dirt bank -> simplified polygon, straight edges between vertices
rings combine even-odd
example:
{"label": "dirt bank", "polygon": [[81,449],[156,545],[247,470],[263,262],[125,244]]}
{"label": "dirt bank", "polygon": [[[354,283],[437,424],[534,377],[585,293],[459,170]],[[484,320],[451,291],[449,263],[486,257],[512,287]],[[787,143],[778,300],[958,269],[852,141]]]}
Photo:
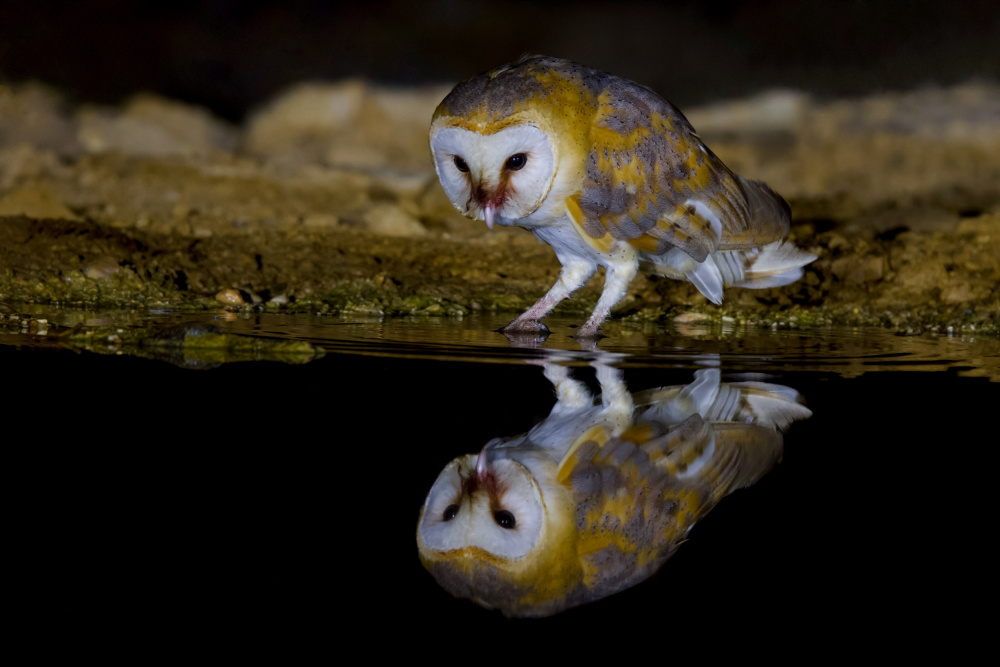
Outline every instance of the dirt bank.
{"label": "dirt bank", "polygon": [[[425,126],[444,89],[395,90],[351,82],[299,86],[250,117],[244,127],[230,126],[202,110],[142,95],[121,108],[68,108],[58,94],[38,84],[0,89],[0,300],[16,310],[18,303],[55,303],[91,307],[202,309],[241,308],[338,313],[455,315],[478,311],[518,312],[551,286],[559,267],[551,250],[520,229],[493,231],[459,216],[443,196],[427,157]],[[729,290],[722,308],[711,305],[689,285],[653,277],[639,277],[615,312],[618,317],[657,321],[727,318],[803,326],[817,322],[887,326],[908,333],[975,327],[981,333],[1000,333],[1000,88],[981,84],[821,104],[797,93],[775,92],[687,112],[710,146],[738,173],[767,181],[792,203],[795,241],[819,256],[799,283],[777,290]],[[593,307],[602,281],[599,277],[559,311],[584,315]]]}

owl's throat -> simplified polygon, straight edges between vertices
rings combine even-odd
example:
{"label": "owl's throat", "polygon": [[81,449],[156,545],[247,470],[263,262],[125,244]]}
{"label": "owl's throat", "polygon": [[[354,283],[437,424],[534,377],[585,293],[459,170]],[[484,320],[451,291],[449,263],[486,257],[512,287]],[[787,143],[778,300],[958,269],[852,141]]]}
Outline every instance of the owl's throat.
{"label": "owl's throat", "polygon": [[476,202],[483,211],[484,219],[489,229],[493,229],[494,224],[497,217],[511,195],[509,184],[506,179],[502,179],[502,181],[492,192],[487,190],[485,186],[481,183],[476,187],[473,197]]}
{"label": "owl's throat", "polygon": [[480,491],[485,492],[492,500],[500,496],[501,491],[499,481],[492,466],[487,461],[486,447],[484,447],[477,458],[475,467],[467,477],[463,477],[463,487],[468,498]]}

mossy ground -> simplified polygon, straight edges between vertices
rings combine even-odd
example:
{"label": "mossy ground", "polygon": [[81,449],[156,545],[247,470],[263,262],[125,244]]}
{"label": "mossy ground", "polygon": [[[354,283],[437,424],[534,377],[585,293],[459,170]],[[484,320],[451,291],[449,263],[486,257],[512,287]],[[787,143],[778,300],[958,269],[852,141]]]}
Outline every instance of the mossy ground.
{"label": "mossy ground", "polygon": [[[352,229],[248,232],[244,235],[201,239],[107,227],[92,221],[36,220],[23,217],[0,218],[0,299],[10,304],[31,303],[96,308],[200,310],[223,308],[215,295],[232,288],[242,294],[230,308],[258,308],[273,311],[377,315],[461,315],[477,312],[518,312],[534,302],[554,281],[560,268],[551,250],[526,233],[504,232],[494,238],[466,240],[390,238]],[[910,333],[974,327],[982,333],[1000,333],[1000,216],[993,213],[962,219],[955,215],[955,232],[907,232],[891,237],[834,231],[816,232],[810,222],[795,227],[796,242],[820,255],[797,284],[771,290],[728,290],[723,306],[710,305],[692,286],[655,276],[640,276],[615,312],[616,317],[652,322],[686,319],[751,321],[763,326],[828,324],[888,327]],[[561,304],[557,312],[585,317],[598,296],[602,278],[596,277],[577,296]]]}

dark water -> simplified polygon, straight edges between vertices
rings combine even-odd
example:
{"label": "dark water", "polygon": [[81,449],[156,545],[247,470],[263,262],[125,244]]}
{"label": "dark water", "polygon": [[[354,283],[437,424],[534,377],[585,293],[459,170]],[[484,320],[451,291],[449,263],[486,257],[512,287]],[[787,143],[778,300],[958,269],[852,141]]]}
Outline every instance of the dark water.
{"label": "dark water", "polygon": [[[24,615],[55,620],[79,619],[153,641],[256,635],[317,637],[369,626],[433,637],[545,638],[553,631],[578,633],[581,623],[625,623],[635,635],[657,637],[672,629],[695,641],[738,634],[808,636],[819,646],[850,646],[869,637],[888,647],[934,629],[938,637],[965,632],[968,595],[987,595],[987,545],[994,523],[986,519],[1000,390],[1000,344],[970,337],[905,338],[878,331],[742,331],[618,329],[593,350],[580,349],[567,322],[555,321],[551,338],[538,346],[517,347],[495,332],[491,319],[367,322],[264,316],[216,324],[238,333],[308,339],[329,353],[308,364],[236,363],[199,371],[126,355],[108,356],[44,346],[26,336],[0,336],[4,443],[19,462],[8,471],[22,490],[11,506],[25,536],[7,546],[24,557],[22,570],[37,592],[25,604]],[[724,378],[747,373],[798,390],[814,415],[787,430],[782,461],[756,485],[728,496],[699,523],[658,575],[620,594],[543,620],[513,620],[450,596],[420,567],[415,538],[418,511],[437,473],[455,456],[478,451],[489,439],[521,434],[546,417],[556,401],[538,361],[561,363],[596,392],[594,361],[620,368],[630,392],[689,383],[697,369],[718,368]],[[352,621],[333,623],[343,611]]]}

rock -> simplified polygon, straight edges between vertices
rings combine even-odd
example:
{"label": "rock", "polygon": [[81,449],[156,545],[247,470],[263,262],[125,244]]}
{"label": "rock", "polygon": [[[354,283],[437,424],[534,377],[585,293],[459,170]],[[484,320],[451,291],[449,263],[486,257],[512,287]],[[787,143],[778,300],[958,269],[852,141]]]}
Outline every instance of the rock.
{"label": "rock", "polygon": [[127,155],[152,156],[181,155],[207,155],[217,151],[233,151],[238,143],[236,130],[203,109],[150,95],[141,95],[132,99],[123,110],[103,107],[85,107],[78,112],[78,140],[85,150],[94,154],[115,150]]}
{"label": "rock", "polygon": [[433,171],[404,172],[395,170],[384,169],[376,171],[371,174],[373,187],[386,191],[399,198],[415,199],[421,195],[436,178]]}
{"label": "rock", "polygon": [[105,255],[97,258],[89,262],[83,271],[86,277],[97,280],[105,280],[117,274],[120,269],[119,261],[113,257]]}
{"label": "rock", "polygon": [[251,117],[245,131],[243,146],[248,153],[272,162],[295,165],[316,163],[369,170],[390,167],[395,169],[429,171],[432,167],[427,146],[427,133],[433,111],[449,89],[436,87],[409,89],[385,88],[355,80],[331,84],[301,84],[282,94]]}
{"label": "rock", "polygon": [[685,312],[673,319],[674,322],[679,323],[689,323],[702,322],[711,320],[711,316],[702,313],[692,312]]}
{"label": "rock", "polygon": [[54,152],[47,150],[41,150],[27,144],[20,144],[15,146],[0,148],[0,192],[8,190],[18,182],[41,178],[62,172],[67,172],[68,168],[60,164],[59,158]]}
{"label": "rock", "polygon": [[993,235],[1000,237],[1000,212],[961,220],[958,225],[956,232],[961,235],[968,234],[975,234],[978,238],[982,237],[982,242],[986,242],[990,241]]}
{"label": "rock", "polygon": [[801,92],[786,90],[771,90],[748,98],[726,101],[685,111],[685,115],[696,129],[708,141],[736,135],[744,138],[755,135],[772,135],[776,134],[793,135],[799,130],[799,126],[810,105],[808,96]]}
{"label": "rock", "polygon": [[953,304],[973,302],[979,295],[967,284],[961,283],[946,287],[941,291],[940,298],[944,303]]}
{"label": "rock", "polygon": [[62,98],[51,89],[36,83],[29,83],[15,87],[0,85],[0,148],[28,145],[41,149],[51,150],[61,155],[74,155],[80,150],[74,136],[74,123],[64,111]]}
{"label": "rock", "polygon": [[835,259],[831,265],[831,271],[840,281],[856,285],[881,280],[884,274],[884,265],[882,257],[876,256],[859,257],[852,255]]}
{"label": "rock", "polygon": [[310,214],[303,217],[302,224],[307,227],[320,229],[337,227],[340,223],[338,216],[327,214]]}
{"label": "rock", "polygon": [[235,289],[225,289],[216,294],[215,299],[221,303],[229,305],[240,305],[246,303],[240,291]]}
{"label": "rock", "polygon": [[426,235],[427,231],[419,222],[396,205],[385,203],[380,203],[373,206],[365,212],[364,217],[365,228],[370,231],[388,236],[401,237],[417,237]]}
{"label": "rock", "polygon": [[23,185],[9,192],[0,201],[0,216],[23,216],[35,219],[57,219],[75,221],[79,218],[66,207],[54,187],[48,182],[42,181]]}

